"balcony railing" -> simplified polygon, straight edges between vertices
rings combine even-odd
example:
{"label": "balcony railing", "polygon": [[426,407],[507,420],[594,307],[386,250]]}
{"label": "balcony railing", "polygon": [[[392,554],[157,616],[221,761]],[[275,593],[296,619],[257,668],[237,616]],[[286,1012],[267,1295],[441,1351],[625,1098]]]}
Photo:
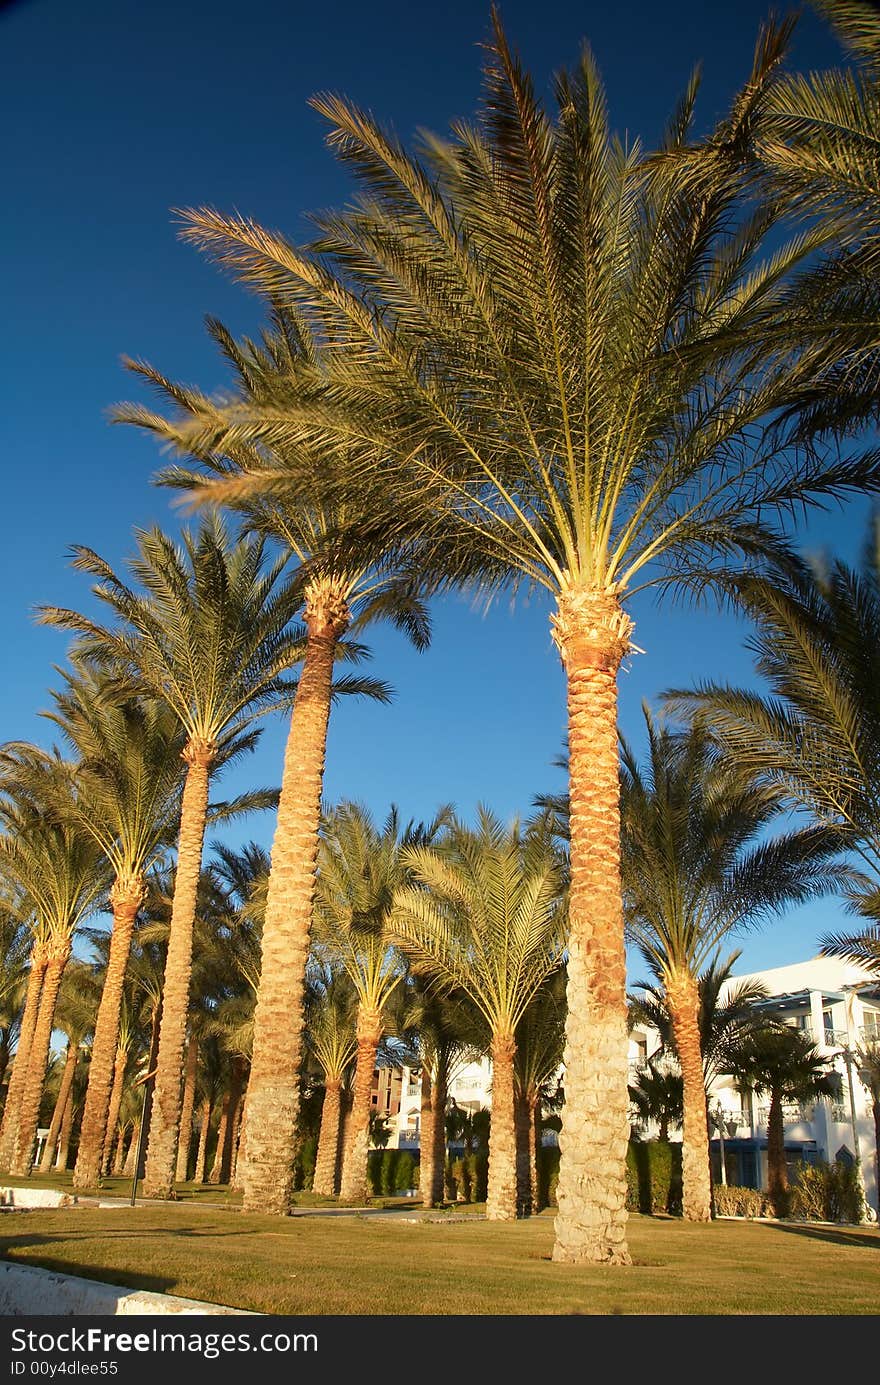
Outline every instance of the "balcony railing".
{"label": "balcony railing", "polygon": [[844,1048],[848,1046],[849,1038],[847,1031],[835,1030],[823,1028],[819,1037],[819,1043],[828,1048]]}
{"label": "balcony railing", "polygon": [[[815,1104],[787,1103],[782,1103],[783,1124],[791,1125],[811,1122],[815,1112]],[[770,1106],[765,1105],[757,1107],[756,1114],[756,1124],[764,1126],[768,1124]]]}
{"label": "balcony railing", "polygon": [[845,1103],[833,1100],[830,1104],[830,1116],[833,1121],[839,1123],[848,1123],[850,1119],[850,1114],[848,1106]]}

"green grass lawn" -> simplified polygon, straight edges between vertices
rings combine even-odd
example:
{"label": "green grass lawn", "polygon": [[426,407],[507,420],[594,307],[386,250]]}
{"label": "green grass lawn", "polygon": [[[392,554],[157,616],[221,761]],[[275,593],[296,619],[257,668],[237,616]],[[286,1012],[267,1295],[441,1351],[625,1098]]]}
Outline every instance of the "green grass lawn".
{"label": "green grass lawn", "polygon": [[412,1222],[405,1208],[384,1218],[362,1216],[273,1218],[181,1202],[135,1208],[43,1210],[0,1214],[0,1257],[125,1285],[283,1315],[761,1314],[769,1315],[880,1313],[880,1233],[877,1229],[730,1221],[696,1225],[669,1218],[631,1217],[628,1240],[635,1263],[627,1268],[559,1266],[549,1260],[553,1239],[553,1213],[513,1224],[467,1221]]}

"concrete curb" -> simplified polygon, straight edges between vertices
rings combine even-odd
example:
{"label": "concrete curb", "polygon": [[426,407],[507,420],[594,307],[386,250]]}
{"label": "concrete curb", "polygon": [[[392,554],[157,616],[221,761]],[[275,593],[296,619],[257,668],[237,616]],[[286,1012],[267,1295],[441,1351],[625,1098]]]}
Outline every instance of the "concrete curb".
{"label": "concrete curb", "polygon": [[78,1202],[77,1196],[52,1189],[27,1188],[8,1186],[0,1186],[0,1208],[51,1208],[73,1206]]}
{"label": "concrete curb", "polygon": [[0,1316],[15,1317],[54,1315],[228,1315],[257,1316],[261,1314],[217,1304],[108,1284],[25,1265],[2,1262],[0,1266]]}

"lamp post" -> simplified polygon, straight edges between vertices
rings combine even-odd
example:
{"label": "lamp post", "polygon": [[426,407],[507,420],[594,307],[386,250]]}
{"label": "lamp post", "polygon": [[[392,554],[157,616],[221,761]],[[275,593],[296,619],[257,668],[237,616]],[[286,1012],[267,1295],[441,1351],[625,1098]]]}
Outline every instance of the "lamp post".
{"label": "lamp post", "polygon": [[719,1136],[720,1162],[720,1179],[722,1186],[727,1186],[724,1134],[725,1125],[724,1110],[719,1099],[718,1099],[713,1115],[714,1120]]}

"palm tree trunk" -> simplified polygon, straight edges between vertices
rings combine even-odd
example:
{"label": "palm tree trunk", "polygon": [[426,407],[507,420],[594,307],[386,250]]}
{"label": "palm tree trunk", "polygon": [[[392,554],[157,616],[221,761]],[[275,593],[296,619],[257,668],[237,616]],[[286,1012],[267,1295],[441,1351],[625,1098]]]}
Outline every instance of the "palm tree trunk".
{"label": "palm tree trunk", "polygon": [[368,1157],[370,1140],[369,1127],[372,1089],[378,1048],[383,1030],[382,1017],[379,1011],[361,1006],[358,1011],[357,1028],[357,1046],[352,1105],[349,1119],[340,1190],[341,1199],[359,1204],[366,1202],[370,1192],[367,1175]]}
{"label": "palm tree trunk", "polygon": [[113,1080],[108,1111],[107,1128],[102,1157],[101,1174],[105,1177],[109,1170],[117,1128],[123,1093],[123,1088],[128,1058],[128,1048],[119,1045],[114,1063]]}
{"label": "palm tree trunk", "polygon": [[430,1192],[432,1206],[441,1205],[444,1200],[444,1190],[446,1147],[446,1136],[445,1123],[448,1087],[448,1068],[446,1058],[440,1056],[433,1078],[433,1097],[434,1127],[432,1149],[432,1174]]}
{"label": "palm tree trunk", "polygon": [[40,1110],[45,1082],[58,995],[66,965],[71,953],[71,940],[69,936],[62,939],[55,939],[48,945],[46,970],[41,993],[39,1010],[28,1057],[27,1073],[22,1094],[16,1147],[10,1171],[21,1177],[30,1177],[36,1145]]}
{"label": "palm tree trunk", "polygon": [[130,950],[135,918],[145,896],[143,880],[138,876],[128,880],[117,878],[111,891],[113,918],[108,964],[96,1020],[77,1160],[72,1180],[75,1190],[95,1189],[99,1181],[113,1075],[118,1042],[123,986]]}
{"label": "palm tree trunk", "polygon": [[[145,1172],[146,1150],[149,1140],[153,1111],[154,1081],[148,1076],[142,1112],[143,1140],[140,1157],[136,1171],[138,1180],[142,1180]],[[155,1072],[158,1059],[159,1036],[163,1009],[161,994],[154,1005],[151,1023],[151,1035],[147,1061],[147,1075]]]}
{"label": "palm tree trunk", "polygon": [[2,1037],[0,1037],[0,1091],[2,1089],[9,1062],[10,1054],[10,1028],[6,1026],[2,1028]]}
{"label": "palm tree trunk", "polygon": [[878,1217],[880,1217],[880,1095],[872,1100],[872,1111],[874,1124],[875,1144],[875,1195],[877,1203]]}
{"label": "palm tree trunk", "polygon": [[39,1168],[40,1175],[51,1172],[55,1156],[64,1115],[72,1088],[78,1056],[78,1046],[68,1038],[65,1063],[53,1113]]}
{"label": "palm tree trunk", "polygon": [[712,1198],[706,1094],[699,1023],[699,994],[696,979],[687,973],[680,971],[665,977],[666,996],[682,1074],[683,1104],[682,1147],[682,1215],[687,1220],[708,1222],[712,1216]]}
{"label": "palm tree trunk", "polygon": [[767,1126],[768,1192],[776,1217],[787,1216],[789,1199],[789,1183],[785,1158],[784,1139],[784,1122],[781,1095],[777,1092],[771,1092]]}
{"label": "palm tree trunk", "polygon": [[141,1123],[139,1119],[133,1122],[131,1138],[123,1167],[123,1177],[133,1177],[135,1172],[135,1164],[139,1140]]}
{"label": "palm tree trunk", "polygon": [[543,1204],[541,1193],[541,1154],[542,1148],[540,1102],[537,1097],[532,1096],[529,1100],[530,1173],[532,1204],[533,1213],[537,1214],[542,1210]]}
{"label": "palm tree trunk", "polygon": [[336,1191],[336,1180],[341,1121],[341,1078],[335,1077],[326,1079],[313,1181],[313,1191],[325,1196],[333,1196]]}
{"label": "palm tree trunk", "polygon": [[8,1171],[15,1152],[17,1142],[21,1102],[27,1076],[29,1053],[39,1013],[40,999],[48,960],[43,945],[35,943],[33,951],[24,1007],[16,1052],[11,1075],[8,1085],[2,1125],[0,1129],[0,1170]]}
{"label": "palm tree trunk", "polygon": [[434,1105],[434,1092],[428,1063],[424,1063],[422,1067],[420,1099],[419,1143],[420,1154],[419,1161],[419,1180],[423,1207],[430,1208],[435,1206],[435,1136],[437,1115]]}
{"label": "palm tree trunk", "polygon": [[189,1039],[187,1051],[186,1065],[181,1114],[175,1177],[175,1182],[187,1182],[189,1169],[189,1159],[192,1141],[195,1095],[198,1067],[199,1045],[197,1034],[192,1033]]}
{"label": "palm tree trunk", "polygon": [[290,1206],[297,1141],[305,970],[308,957],[323,777],[336,645],[350,619],[347,603],[336,594],[327,592],[321,600],[311,591],[306,601],[307,646],[295,702],[285,756],[262,939],[262,971],[255,1014],[250,1088],[251,1128],[243,1177],[243,1210],[285,1214]]}
{"label": "palm tree trunk", "polygon": [[629,647],[632,624],[612,592],[566,591],[561,593],[552,628],[567,672],[570,769],[570,868],[568,996],[564,1054],[565,1086],[553,1259],[561,1262],[630,1264],[626,1240],[626,1153],[629,1134],[626,1005],[626,967],[620,870],[620,812],[616,677],[622,657]]}
{"label": "palm tree trunk", "polygon": [[207,1144],[209,1135],[212,1106],[210,1099],[206,1099],[202,1102],[199,1141],[197,1151],[196,1165],[194,1173],[194,1182],[201,1184],[205,1182],[205,1175]]}
{"label": "palm tree trunk", "polygon": [[486,1220],[514,1220],[517,1215],[517,1147],[515,1117],[514,1078],[515,1040],[511,1034],[495,1034],[492,1040],[492,1107],[486,1212]]}
{"label": "palm tree trunk", "polygon": [[234,1131],[231,1146],[230,1169],[230,1186],[237,1189],[237,1178],[239,1158],[243,1160],[246,1154],[245,1124],[247,1101],[247,1094],[242,1077],[242,1092],[238,1100],[234,1123]]}
{"label": "palm tree trunk", "polygon": [[191,738],[182,755],[188,766],[183,793],[175,883],[164,978],[163,1009],[143,1193],[145,1197],[167,1198],[173,1193],[181,1117],[181,1083],[190,995],[193,933],[207,813],[210,771],[217,749],[213,743]]}
{"label": "palm tree trunk", "polygon": [[529,1103],[527,1095],[517,1087],[515,1091],[514,1105],[516,1152],[517,1216],[531,1216],[533,1208],[531,1172],[531,1128]]}
{"label": "palm tree trunk", "polygon": [[69,1148],[73,1127],[75,1112],[73,1090],[71,1086],[63,1112],[59,1138],[57,1155],[54,1168],[58,1171],[67,1171],[69,1158]]}
{"label": "palm tree trunk", "polygon": [[232,1164],[233,1140],[236,1126],[236,1121],[242,1090],[244,1060],[236,1054],[231,1065],[230,1079],[223,1098],[216,1150],[209,1179],[210,1184],[229,1184]]}
{"label": "palm tree trunk", "polygon": [[121,1176],[124,1167],[125,1157],[125,1138],[127,1126],[120,1121],[117,1132],[114,1157],[112,1167],[113,1176]]}

